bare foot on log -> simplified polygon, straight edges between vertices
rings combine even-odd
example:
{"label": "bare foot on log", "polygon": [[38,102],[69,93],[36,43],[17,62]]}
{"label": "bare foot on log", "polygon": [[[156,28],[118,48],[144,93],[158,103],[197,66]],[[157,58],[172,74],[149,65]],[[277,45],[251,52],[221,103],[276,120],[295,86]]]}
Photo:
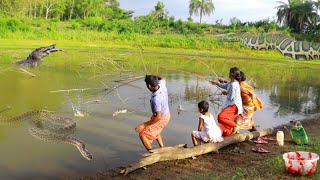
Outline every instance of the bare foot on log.
{"label": "bare foot on log", "polygon": [[231,135],[236,134],[240,132],[240,130],[239,126],[235,126],[232,130]]}

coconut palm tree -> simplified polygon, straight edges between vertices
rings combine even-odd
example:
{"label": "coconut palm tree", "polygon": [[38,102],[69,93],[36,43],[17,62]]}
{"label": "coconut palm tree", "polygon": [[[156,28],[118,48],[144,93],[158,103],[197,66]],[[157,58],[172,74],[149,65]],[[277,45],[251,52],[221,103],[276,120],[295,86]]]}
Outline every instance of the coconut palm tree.
{"label": "coconut palm tree", "polygon": [[296,8],[293,11],[294,17],[296,17],[295,22],[296,20],[297,25],[296,30],[299,32],[304,32],[309,29],[314,29],[314,28],[316,25],[318,16],[315,4],[311,1],[305,1],[305,2],[301,4]]}
{"label": "coconut palm tree", "polygon": [[320,8],[320,0],[318,0],[314,2],[315,6],[317,9],[318,11]]}
{"label": "coconut palm tree", "polygon": [[204,15],[208,15],[212,14],[215,8],[213,3],[212,0],[190,0],[189,3],[189,11],[190,17],[192,14],[199,15],[200,17],[200,25],[202,21],[202,16]]}
{"label": "coconut palm tree", "polygon": [[316,10],[316,3],[310,0],[288,0],[287,4],[283,2],[277,1],[280,5],[276,7],[278,9],[277,14],[277,22],[285,24],[296,32],[300,33],[305,31],[308,28],[315,25],[318,17]]}
{"label": "coconut palm tree", "polygon": [[168,11],[167,11],[163,2],[158,1],[157,5],[154,8],[156,9],[151,13],[155,14],[153,16],[159,20],[167,19],[168,17]]}
{"label": "coconut palm tree", "polygon": [[277,14],[277,21],[278,23],[282,23],[288,25],[290,28],[290,26],[293,22],[292,23],[293,18],[293,14],[292,12],[294,8],[294,4],[295,4],[297,0],[288,0],[288,1],[287,5],[285,2],[278,1],[278,2],[280,5],[276,7],[278,10],[276,16]]}

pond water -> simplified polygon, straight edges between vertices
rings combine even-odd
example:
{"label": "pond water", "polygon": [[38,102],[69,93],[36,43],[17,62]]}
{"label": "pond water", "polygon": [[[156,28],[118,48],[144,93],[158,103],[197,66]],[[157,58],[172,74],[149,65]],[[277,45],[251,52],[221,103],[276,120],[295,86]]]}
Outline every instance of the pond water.
{"label": "pond water", "polygon": [[[190,133],[197,128],[198,119],[197,102],[207,99],[210,103],[210,112],[216,117],[225,99],[216,87],[209,84],[205,79],[215,79],[217,75],[227,77],[229,68],[237,65],[247,74],[249,82],[256,87],[255,92],[264,101],[264,108],[254,114],[254,118],[259,129],[277,126],[294,119],[299,119],[319,113],[319,99],[320,85],[319,66],[296,61],[280,61],[252,60],[225,58],[218,58],[197,54],[190,55],[122,50],[79,50],[69,49],[67,54],[58,53],[48,56],[39,68],[28,70],[37,76],[33,78],[14,67],[13,62],[8,63],[8,59],[15,61],[29,53],[32,49],[7,49],[1,53],[0,84],[0,107],[10,106],[12,110],[0,118],[5,119],[22,114],[27,111],[38,109],[47,109],[59,116],[73,118],[77,124],[77,129],[73,136],[84,142],[87,148],[93,155],[93,160],[89,161],[83,158],[75,146],[69,144],[44,142],[35,138],[28,133],[28,120],[17,124],[0,127],[0,179],[54,179],[68,177],[77,177],[103,170],[121,166],[125,166],[138,160],[145,151],[134,129],[138,124],[146,121],[150,114],[149,93],[142,78],[127,84],[123,84],[146,74],[159,74],[166,77],[170,104],[171,120],[163,132],[164,143],[169,146],[184,143],[192,146]],[[74,117],[75,109],[89,113],[84,117]],[[114,111],[127,110],[127,113],[114,115]],[[182,106],[186,111],[178,111],[178,106]],[[173,71],[172,68],[185,71]]]}

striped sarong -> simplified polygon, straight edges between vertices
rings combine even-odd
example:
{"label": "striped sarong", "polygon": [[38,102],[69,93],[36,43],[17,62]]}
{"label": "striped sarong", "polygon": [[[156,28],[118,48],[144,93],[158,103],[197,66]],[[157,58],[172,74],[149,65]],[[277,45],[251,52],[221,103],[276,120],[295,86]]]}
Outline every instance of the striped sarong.
{"label": "striped sarong", "polygon": [[[167,125],[171,117],[170,112],[166,114],[168,115],[162,116],[162,117],[159,121],[151,125],[148,125],[143,129],[139,132],[140,136],[142,135],[147,137],[149,140],[154,141],[152,140],[157,139],[160,134],[165,126]],[[152,116],[149,118],[152,118],[153,114]]]}

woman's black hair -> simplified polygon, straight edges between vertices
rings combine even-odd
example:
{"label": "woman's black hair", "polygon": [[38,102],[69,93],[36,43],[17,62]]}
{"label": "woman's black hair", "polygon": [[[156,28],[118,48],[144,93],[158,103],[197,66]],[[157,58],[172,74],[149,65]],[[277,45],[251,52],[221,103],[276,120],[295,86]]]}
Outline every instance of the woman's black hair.
{"label": "woman's black hair", "polygon": [[148,85],[149,83],[152,87],[156,87],[159,83],[159,80],[157,76],[151,75],[146,75],[145,80],[146,84]]}
{"label": "woman's black hair", "polygon": [[246,81],[246,74],[245,76],[244,72],[240,71],[241,81]]}
{"label": "woman's black hair", "polygon": [[203,110],[203,112],[208,112],[209,107],[209,103],[206,101],[202,101],[198,103],[198,108]]}
{"label": "woman's black hair", "polygon": [[237,67],[232,67],[231,69],[230,67],[230,72],[235,79],[240,82],[241,80],[240,69]]}

